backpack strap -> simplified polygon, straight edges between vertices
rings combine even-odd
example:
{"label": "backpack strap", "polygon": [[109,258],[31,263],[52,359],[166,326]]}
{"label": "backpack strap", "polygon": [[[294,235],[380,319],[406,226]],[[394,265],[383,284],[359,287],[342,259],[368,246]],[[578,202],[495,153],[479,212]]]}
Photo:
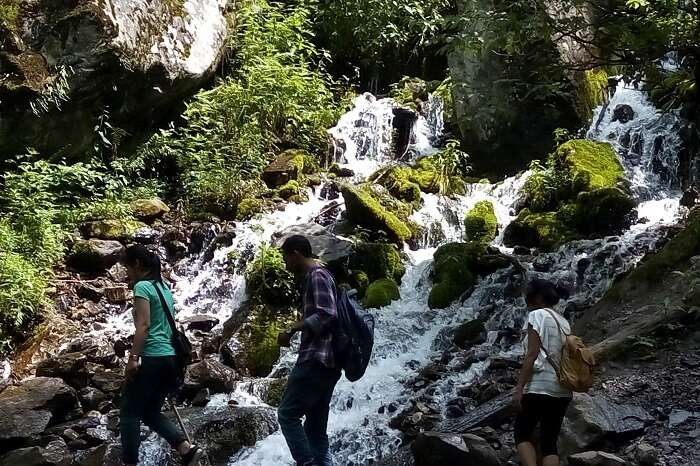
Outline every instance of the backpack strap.
{"label": "backpack strap", "polygon": [[170,310],[164,297],[158,286],[156,280],[151,282],[157,293],[159,297],[164,314],[165,314],[171,328],[173,336],[177,333],[176,325],[174,319],[172,315],[172,311]]}
{"label": "backpack strap", "polygon": [[[543,342],[539,334],[537,333],[541,348],[544,352],[547,360],[554,369],[556,374],[559,379],[560,377],[560,370],[558,365],[554,361]],[[554,320],[558,328],[560,335],[564,335],[564,338],[570,336],[564,332],[562,327],[552,310],[548,309],[543,309],[547,311]]]}

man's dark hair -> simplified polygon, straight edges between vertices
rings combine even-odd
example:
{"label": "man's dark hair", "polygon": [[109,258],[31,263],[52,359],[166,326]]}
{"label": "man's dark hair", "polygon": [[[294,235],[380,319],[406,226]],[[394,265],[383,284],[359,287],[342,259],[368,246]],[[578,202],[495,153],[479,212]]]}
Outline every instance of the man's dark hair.
{"label": "man's dark hair", "polygon": [[549,306],[554,306],[562,299],[567,299],[569,295],[568,291],[562,288],[558,287],[550,281],[542,279],[533,279],[528,285],[525,294],[527,302],[531,300],[538,295],[543,299],[544,303]]}
{"label": "man's dark hair", "polygon": [[306,237],[302,235],[292,235],[285,240],[281,248],[283,252],[290,253],[295,252],[299,253],[306,258],[313,258],[312,248],[310,243]]}

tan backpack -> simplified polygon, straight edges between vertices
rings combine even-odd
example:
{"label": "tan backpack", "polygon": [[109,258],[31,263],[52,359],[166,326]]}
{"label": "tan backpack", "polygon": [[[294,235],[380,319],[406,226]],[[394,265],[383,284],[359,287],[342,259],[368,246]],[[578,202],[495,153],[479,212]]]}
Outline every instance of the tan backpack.
{"label": "tan backpack", "polygon": [[595,359],[590,349],[586,347],[581,338],[571,334],[566,334],[563,330],[558,320],[552,311],[548,309],[547,310],[555,321],[560,333],[563,337],[563,341],[559,367],[550,356],[545,346],[540,342],[547,359],[554,369],[562,386],[576,392],[586,393],[593,386],[593,374],[595,363]]}

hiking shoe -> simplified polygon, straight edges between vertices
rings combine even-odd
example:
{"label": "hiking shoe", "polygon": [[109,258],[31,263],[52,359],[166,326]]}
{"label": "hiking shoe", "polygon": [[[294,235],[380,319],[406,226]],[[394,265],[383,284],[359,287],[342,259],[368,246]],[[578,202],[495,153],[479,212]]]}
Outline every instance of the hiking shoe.
{"label": "hiking shoe", "polygon": [[186,466],[196,466],[202,458],[204,454],[204,450],[194,444],[190,449],[188,453],[182,455],[183,465]]}

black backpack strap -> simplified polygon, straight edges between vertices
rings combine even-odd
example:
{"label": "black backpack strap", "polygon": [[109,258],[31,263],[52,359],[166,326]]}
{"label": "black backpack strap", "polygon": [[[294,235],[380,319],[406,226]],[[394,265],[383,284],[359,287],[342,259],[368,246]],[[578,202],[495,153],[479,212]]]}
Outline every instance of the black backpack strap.
{"label": "black backpack strap", "polygon": [[175,322],[171,312],[162,293],[159,288],[157,282],[153,281],[151,282],[157,293],[159,297],[162,307],[163,311],[166,316],[172,330],[173,335],[177,334],[177,330]]}

